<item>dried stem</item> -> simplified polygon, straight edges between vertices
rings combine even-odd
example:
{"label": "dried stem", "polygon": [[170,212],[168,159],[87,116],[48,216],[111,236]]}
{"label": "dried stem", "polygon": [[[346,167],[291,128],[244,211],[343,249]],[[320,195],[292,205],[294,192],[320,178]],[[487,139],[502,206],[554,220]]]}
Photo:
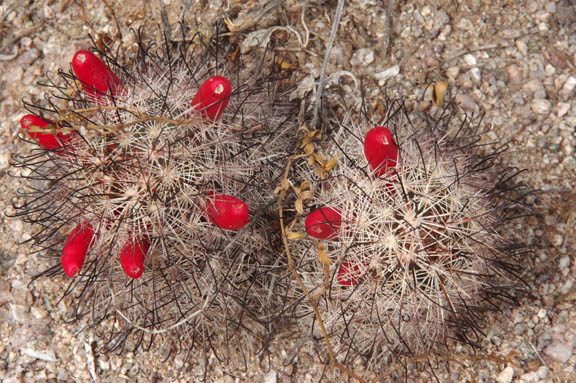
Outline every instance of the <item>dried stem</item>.
{"label": "dried stem", "polygon": [[[313,310],[319,326],[323,335],[328,351],[331,363],[350,377],[360,382],[365,383],[365,380],[343,365],[336,360],[331,344],[320,313],[317,307],[316,302],[320,296],[325,290],[314,298],[312,296],[299,275],[291,255],[288,242],[287,231],[284,219],[283,210],[283,203],[285,199],[289,184],[288,175],[294,161],[307,155],[292,155],[288,161],[281,184],[284,185],[279,190],[278,205],[279,219],[282,238],[289,269],[291,273],[304,293],[309,303]],[[293,226],[293,222],[292,224],[288,226]]]}

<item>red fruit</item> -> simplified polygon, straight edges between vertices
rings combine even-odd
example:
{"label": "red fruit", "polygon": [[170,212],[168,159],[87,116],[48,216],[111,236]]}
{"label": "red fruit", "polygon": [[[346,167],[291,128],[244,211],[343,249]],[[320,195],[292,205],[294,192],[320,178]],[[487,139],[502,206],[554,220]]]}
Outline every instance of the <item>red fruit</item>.
{"label": "red fruit", "polygon": [[341,212],[337,209],[329,207],[321,207],[308,215],[305,222],[305,226],[308,233],[311,236],[318,239],[333,239],[337,236],[337,232],[340,228],[341,224]]}
{"label": "red fruit", "polygon": [[364,154],[376,176],[382,176],[386,174],[388,170],[395,167],[397,163],[398,153],[398,148],[395,142],[392,134],[388,128],[378,126],[370,130],[365,137],[364,146]]}
{"label": "red fruit", "polygon": [[150,247],[150,242],[144,239],[140,239],[135,241],[129,240],[124,246],[120,255],[120,263],[125,274],[131,278],[136,279],[140,278],[144,269],[144,259]]}
{"label": "red fruit", "polygon": [[215,121],[222,115],[228,103],[232,90],[230,82],[225,77],[219,76],[214,76],[207,79],[199,88],[191,104],[193,108],[200,111],[203,118]]}
{"label": "red fruit", "polygon": [[61,262],[65,273],[71,278],[75,277],[80,271],[82,267],[88,250],[94,237],[94,232],[92,226],[88,223],[81,223],[74,229],[67,239],[62,253]]}
{"label": "red fruit", "polygon": [[360,270],[359,266],[355,264],[353,265],[348,262],[343,262],[338,272],[337,278],[340,285],[347,286],[358,285],[360,278]]}
{"label": "red fruit", "polygon": [[38,144],[46,149],[51,150],[59,149],[72,139],[70,135],[65,135],[61,132],[54,134],[50,133],[46,134],[30,131],[33,127],[41,129],[53,123],[53,122],[44,120],[36,115],[28,114],[23,116],[20,122],[21,128],[28,131],[28,135],[33,139],[38,142]]}
{"label": "red fruit", "polygon": [[225,230],[237,230],[246,225],[249,221],[249,214],[247,205],[239,199],[230,195],[218,194],[210,191],[206,206],[206,213],[208,218],[212,223]]}
{"label": "red fruit", "polygon": [[75,53],[72,62],[72,67],[74,72],[78,79],[82,82],[85,92],[91,96],[100,95],[104,95],[108,93],[113,94],[120,88],[122,84],[116,75],[108,68],[104,62],[91,52],[82,50]]}

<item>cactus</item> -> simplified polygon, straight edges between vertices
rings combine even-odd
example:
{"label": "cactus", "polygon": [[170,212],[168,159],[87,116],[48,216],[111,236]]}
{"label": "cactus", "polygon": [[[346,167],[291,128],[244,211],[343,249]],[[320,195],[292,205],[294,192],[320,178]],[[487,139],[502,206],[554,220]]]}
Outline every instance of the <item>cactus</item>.
{"label": "cactus", "polygon": [[219,356],[222,350],[251,346],[245,338],[264,331],[270,304],[261,294],[267,294],[268,273],[276,266],[264,263],[259,257],[268,257],[271,234],[265,230],[268,205],[274,200],[272,192],[296,133],[291,104],[281,103],[274,78],[263,70],[259,79],[249,67],[229,64],[218,55],[227,54],[221,45],[216,56],[213,45],[200,50],[195,44],[183,43],[180,47],[147,45],[141,40],[139,54],[133,62],[122,65],[107,52],[78,51],[72,59],[72,73],[61,73],[61,85],[52,89],[51,108],[38,106],[43,115],[27,114],[21,122],[36,145],[32,152],[14,157],[13,166],[29,182],[16,213],[36,228],[33,238],[37,250],[60,260],[42,275],[66,274],[70,279],[66,290],[74,318],[88,318],[96,324],[110,318],[114,324],[103,350],[121,351],[129,345],[134,349],[148,346],[160,337],[160,345],[173,352],[198,344],[215,349]]}
{"label": "cactus", "polygon": [[[407,358],[425,360],[441,353],[448,340],[455,339],[474,345],[482,338],[483,312],[494,309],[502,301],[514,302],[514,294],[520,287],[511,262],[512,247],[498,229],[510,219],[509,212],[520,204],[506,187],[515,173],[511,169],[497,175],[491,168],[500,151],[483,154],[472,126],[458,123],[455,111],[448,109],[437,119],[410,114],[402,104],[391,103],[388,119],[381,123],[373,123],[353,110],[345,119],[333,124],[325,157],[338,158],[337,164],[324,178],[316,177],[317,169],[310,169],[302,176],[316,186],[314,197],[307,202],[299,225],[301,232],[307,231],[307,238],[290,241],[290,250],[303,284],[315,301],[336,359],[344,366],[354,365],[360,359],[369,370],[383,372],[389,360]],[[318,316],[311,309],[302,287],[294,282],[289,294],[304,300],[294,311],[301,329],[316,339],[323,338]]]}

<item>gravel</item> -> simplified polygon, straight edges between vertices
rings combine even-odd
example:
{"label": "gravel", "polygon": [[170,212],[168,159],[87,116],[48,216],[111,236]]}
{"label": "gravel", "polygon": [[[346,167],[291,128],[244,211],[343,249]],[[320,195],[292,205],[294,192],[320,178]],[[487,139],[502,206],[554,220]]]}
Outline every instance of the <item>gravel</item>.
{"label": "gravel", "polygon": [[[340,72],[340,81],[352,91],[353,78],[369,87],[372,80],[392,96],[402,96],[408,107],[429,110],[434,107],[426,92],[429,86],[443,80],[448,83],[447,99],[456,102],[468,113],[483,113],[484,125],[491,128],[488,138],[509,146],[499,165],[526,169],[518,178],[530,188],[539,190],[530,199],[535,214],[518,220],[510,235],[537,245],[522,261],[521,275],[531,289],[531,296],[523,298],[519,305],[488,316],[490,324],[481,348],[475,352],[458,344],[450,346],[451,371],[439,367],[436,374],[441,382],[572,382],[576,373],[576,294],[574,289],[576,237],[576,160],[573,153],[576,146],[576,8],[572,1],[483,1],[411,0],[397,3],[393,10],[393,45],[388,47],[385,1],[367,0],[346,3],[327,76]],[[218,364],[214,355],[187,364],[182,355],[166,362],[156,353],[98,354],[99,332],[83,323],[65,324],[66,300],[60,300],[67,283],[61,278],[43,278],[29,285],[31,277],[51,264],[20,241],[29,237],[31,228],[16,219],[0,216],[0,380],[7,383],[44,381],[51,382],[161,382],[202,381],[205,367],[210,372],[207,381],[226,383],[249,381],[266,382],[288,382],[347,381],[337,369],[324,367],[315,350],[301,347],[298,337],[286,337],[271,344],[269,355],[246,355],[247,368],[235,373]],[[134,36],[129,30],[147,24],[154,34],[161,19],[157,1],[142,9],[140,2],[110,3],[122,28],[122,37],[115,37],[115,20],[104,2],[85,2],[86,25],[78,2],[42,0],[26,7],[15,0],[8,0],[0,5],[0,84],[4,92],[0,96],[0,175],[1,211],[11,213],[11,203],[20,184],[6,173],[10,155],[24,147],[16,138],[23,109],[21,99],[42,99],[41,90],[35,83],[61,68],[69,68],[68,60],[76,50],[91,46],[87,35],[122,39],[126,54],[134,54]],[[207,30],[216,16],[237,20],[238,33],[230,38],[240,45],[247,35],[279,25],[293,28],[276,53],[299,67],[293,78],[298,81],[297,97],[313,97],[334,12],[334,2],[309,0],[302,19],[302,1],[285,0],[280,11],[276,9],[256,23],[251,21],[257,2],[184,2],[203,9],[187,13],[198,30]],[[170,22],[180,21],[182,0],[170,0],[167,9]],[[415,381],[424,382],[433,379],[426,369],[416,375]],[[281,32],[257,35],[276,39]],[[365,376],[376,381],[388,381],[388,377]],[[239,8],[228,9],[228,3],[237,4]],[[334,92],[337,81],[326,90]],[[390,372],[398,370],[398,365],[391,365]],[[361,367],[351,366],[355,371],[362,372]]]}

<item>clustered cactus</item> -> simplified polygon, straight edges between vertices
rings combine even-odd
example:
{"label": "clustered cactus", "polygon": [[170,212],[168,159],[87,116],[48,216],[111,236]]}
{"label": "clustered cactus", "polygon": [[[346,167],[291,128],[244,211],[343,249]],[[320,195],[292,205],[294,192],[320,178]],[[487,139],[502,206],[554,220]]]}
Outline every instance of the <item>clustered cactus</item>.
{"label": "clustered cactus", "polygon": [[[37,228],[31,239],[39,252],[59,260],[42,275],[66,274],[70,282],[66,292],[77,318],[89,316],[96,322],[113,319],[112,333],[104,350],[123,350],[128,343],[136,347],[152,344],[158,336],[166,348],[179,351],[186,344],[201,344],[219,355],[219,344],[242,348],[247,336],[261,337],[271,321],[293,320],[305,336],[322,337],[318,324],[321,320],[338,357],[345,365],[359,358],[372,370],[380,370],[390,356],[427,354],[454,337],[474,345],[481,334],[479,312],[489,309],[492,301],[513,300],[514,280],[505,241],[497,230],[514,202],[501,189],[509,180],[508,175],[498,177],[487,171],[498,153],[476,158],[477,137],[462,130],[450,132],[451,115],[432,120],[409,119],[403,105],[392,104],[388,120],[374,125],[355,110],[329,126],[324,153],[335,160],[321,172],[301,164],[290,172],[290,166],[312,153],[297,151],[296,113],[283,103],[271,74],[250,70],[229,61],[212,45],[200,51],[188,44],[172,49],[141,44],[133,65],[122,65],[107,51],[78,51],[72,59],[72,72],[61,72],[60,84],[52,86],[47,105],[29,106],[32,112],[22,117],[23,138],[35,145],[31,152],[13,157],[13,165],[29,183],[15,212]],[[301,235],[282,251],[274,189],[288,180],[282,176],[290,173],[294,189],[297,181],[312,186],[307,199],[293,216]],[[313,295],[318,312],[312,311],[301,285],[289,280],[285,251],[291,251],[304,287]]]}

